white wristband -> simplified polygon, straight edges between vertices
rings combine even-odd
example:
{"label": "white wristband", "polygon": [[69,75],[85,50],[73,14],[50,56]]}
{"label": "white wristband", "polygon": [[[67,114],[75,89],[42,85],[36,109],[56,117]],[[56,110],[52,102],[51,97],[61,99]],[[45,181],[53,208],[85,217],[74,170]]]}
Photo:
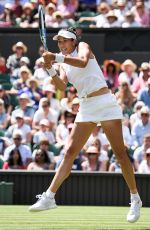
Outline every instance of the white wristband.
{"label": "white wristband", "polygon": [[65,56],[61,54],[56,53],[55,56],[55,61],[58,63],[64,63]]}
{"label": "white wristband", "polygon": [[57,75],[57,73],[53,66],[49,69],[46,69],[46,70],[48,73],[52,78]]}

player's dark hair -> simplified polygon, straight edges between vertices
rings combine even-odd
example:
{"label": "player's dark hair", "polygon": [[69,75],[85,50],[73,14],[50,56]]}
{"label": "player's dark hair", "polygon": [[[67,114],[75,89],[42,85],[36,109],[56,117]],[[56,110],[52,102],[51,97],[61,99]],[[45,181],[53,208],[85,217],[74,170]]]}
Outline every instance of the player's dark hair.
{"label": "player's dark hair", "polygon": [[77,45],[76,43],[77,46],[81,38],[78,36],[77,31],[75,27],[70,27],[65,30],[68,31],[72,33],[76,36],[77,40],[76,38],[77,41]]}

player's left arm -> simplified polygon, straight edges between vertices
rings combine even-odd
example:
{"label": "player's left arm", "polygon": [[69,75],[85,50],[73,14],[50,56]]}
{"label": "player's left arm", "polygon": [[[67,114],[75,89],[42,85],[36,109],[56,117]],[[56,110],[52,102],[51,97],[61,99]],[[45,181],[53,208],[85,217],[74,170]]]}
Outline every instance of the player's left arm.
{"label": "player's left arm", "polygon": [[[75,67],[84,68],[87,64],[90,57],[93,56],[89,45],[88,44],[84,42],[80,42],[78,46],[78,56],[76,57],[65,56],[64,59],[64,63],[71,65]],[[46,62],[46,59],[48,63],[55,61],[56,55],[56,54],[51,52],[47,52],[43,54],[43,56]]]}

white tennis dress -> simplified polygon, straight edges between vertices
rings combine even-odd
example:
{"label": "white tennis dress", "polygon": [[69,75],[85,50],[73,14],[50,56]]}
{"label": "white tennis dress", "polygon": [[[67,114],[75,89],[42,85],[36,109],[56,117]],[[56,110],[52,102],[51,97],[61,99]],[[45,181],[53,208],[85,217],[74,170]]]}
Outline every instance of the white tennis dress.
{"label": "white tennis dress", "polygon": [[[90,58],[85,68],[80,68],[69,65],[65,63],[63,63],[63,67],[66,73],[68,80],[77,90],[79,99],[80,99],[80,107],[76,117],[75,122],[93,122],[98,123],[101,121],[116,119],[122,119],[122,111],[116,100],[116,96],[111,93],[108,93],[103,95],[90,97],[88,99],[86,96],[91,93],[96,91],[104,87],[107,87],[107,85],[102,72],[95,58],[91,59]],[[78,55],[76,49],[71,55],[71,56],[75,57]]]}

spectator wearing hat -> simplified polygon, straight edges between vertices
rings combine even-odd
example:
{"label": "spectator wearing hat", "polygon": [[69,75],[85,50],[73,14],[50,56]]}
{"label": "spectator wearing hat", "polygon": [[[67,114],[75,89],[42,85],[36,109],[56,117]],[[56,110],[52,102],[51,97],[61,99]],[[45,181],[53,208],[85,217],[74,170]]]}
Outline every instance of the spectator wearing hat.
{"label": "spectator wearing hat", "polygon": [[26,123],[30,125],[32,124],[32,120],[35,112],[35,110],[32,105],[32,102],[30,105],[30,100],[28,95],[26,93],[22,93],[19,97],[18,99],[19,105],[12,113],[11,118],[11,122],[13,125],[16,121],[16,114],[23,113],[24,117],[25,124]]}
{"label": "spectator wearing hat", "polygon": [[150,118],[149,120],[150,111],[148,107],[146,106],[145,106],[141,108],[140,113],[141,119],[134,124],[131,130],[131,133],[133,141],[133,145],[136,147],[142,145],[143,139],[145,134],[149,134],[150,132]]}
{"label": "spectator wearing hat", "polygon": [[40,126],[40,127],[39,131],[35,132],[34,136],[33,137],[33,142],[34,144],[38,144],[39,146],[40,141],[45,138],[47,138],[47,139],[49,143],[50,144],[54,144],[56,142],[55,139],[53,132],[49,130],[49,121],[46,119],[42,119],[39,124]]}
{"label": "spectator wearing hat", "polygon": [[0,132],[5,132],[6,129],[8,125],[10,117],[8,115],[5,111],[4,103],[3,99],[0,98]]}
{"label": "spectator wearing hat", "polygon": [[124,20],[125,15],[128,10],[128,6],[127,5],[128,1],[124,0],[118,0],[117,3],[117,8],[115,9],[114,10],[115,13],[118,18],[118,19],[120,23],[121,25]]}
{"label": "spectator wearing hat", "polygon": [[137,99],[144,102],[146,106],[148,106],[150,109],[150,76],[147,82],[147,87],[145,87],[142,89],[141,90],[138,94],[137,97]]}
{"label": "spectator wearing hat", "polygon": [[43,86],[43,82],[47,77],[47,79],[50,78],[50,77],[47,72],[44,66],[44,61],[43,57],[40,57],[40,58],[36,60],[36,64],[35,64],[37,68],[36,67],[35,71],[33,75],[39,82],[39,85],[41,89]]}
{"label": "spectator wearing hat", "polygon": [[0,100],[1,98],[4,102],[4,105],[5,111],[8,115],[8,117],[11,113],[13,108],[11,101],[11,97],[10,96],[5,90],[3,86],[4,85],[0,85]]}
{"label": "spectator wearing hat", "polygon": [[28,57],[27,56],[23,56],[22,58],[21,56],[20,62],[20,66],[25,66],[29,68],[30,64],[30,61]]}
{"label": "spectator wearing hat", "polygon": [[49,100],[46,98],[44,97],[40,99],[39,108],[35,113],[34,116],[32,126],[34,130],[38,130],[40,129],[40,125],[39,125],[41,120],[44,119],[48,119],[49,123],[49,126],[50,130],[54,129],[57,125],[58,120],[58,116],[57,112],[53,109],[51,108]]}
{"label": "spectator wearing hat", "polygon": [[72,113],[76,115],[77,114],[79,110],[79,105],[80,107],[79,102],[79,98],[77,97],[75,97],[72,102],[71,111]]}
{"label": "spectator wearing hat", "polygon": [[143,159],[139,166],[138,172],[141,173],[148,173],[149,175],[150,171],[150,148],[148,148],[144,154],[144,161]]}
{"label": "spectator wearing hat", "polygon": [[37,110],[39,106],[39,102],[43,95],[42,92],[42,90],[40,89],[38,80],[34,77],[33,76],[31,77],[27,80],[27,88],[24,88],[21,93],[23,93],[23,92],[27,94],[32,102],[33,102],[33,106],[35,110]]}
{"label": "spectator wearing hat", "polygon": [[4,161],[7,161],[9,158],[11,151],[15,149],[18,149],[20,153],[22,160],[23,163],[26,167],[32,159],[32,153],[30,147],[26,145],[22,144],[22,133],[19,131],[15,131],[13,134],[13,143],[5,149],[4,154]]}
{"label": "spectator wearing hat", "polygon": [[142,145],[136,148],[133,154],[134,163],[135,167],[135,170],[138,171],[140,163],[141,163],[144,158],[144,153],[148,150],[146,149],[150,148],[150,132],[149,134],[145,134],[143,140]]}
{"label": "spectator wearing hat", "polygon": [[131,59],[127,59],[121,64],[121,68],[122,72],[119,75],[119,81],[121,81],[121,79],[125,79],[125,77],[128,81],[130,85],[132,85],[136,78],[137,80],[138,76],[136,72],[135,73],[137,66]]}
{"label": "spectator wearing hat", "polygon": [[31,72],[27,66],[21,66],[19,70],[19,79],[17,80],[16,81],[14,84],[13,88],[16,89],[16,94],[21,90],[22,90],[27,87],[27,80],[31,77],[32,73]]}
{"label": "spectator wearing hat", "polygon": [[80,17],[79,19],[79,23],[85,22],[88,21],[86,22],[91,22],[91,23],[89,27],[94,27],[99,28],[103,27],[103,26],[107,21],[106,16],[110,9],[110,8],[109,4],[105,2],[102,2],[98,5],[97,10],[98,15],[91,17]]}
{"label": "spectator wearing hat", "polygon": [[61,109],[60,102],[56,97],[55,99],[56,90],[54,85],[52,84],[47,84],[49,85],[45,85],[43,88],[43,93],[48,99],[51,105],[51,108],[55,110],[55,112],[56,110],[59,116]]}
{"label": "spectator wearing hat", "polygon": [[107,20],[107,22],[102,26],[105,28],[122,27],[121,26],[121,25],[119,21],[117,16],[113,10],[110,10],[106,16]]}
{"label": "spectator wearing hat", "polygon": [[18,79],[18,70],[20,67],[20,62],[21,56],[22,58],[27,51],[27,46],[22,42],[20,41],[18,42],[14,45],[13,45],[12,49],[14,53],[15,54],[13,54],[8,57],[6,65],[10,72],[11,76],[11,80],[12,84]]}
{"label": "spectator wearing hat", "polygon": [[124,21],[122,23],[122,28],[129,28],[140,27],[140,24],[136,21],[135,20],[135,15],[132,13],[134,12],[128,11],[125,13]]}
{"label": "spectator wearing hat", "polygon": [[114,60],[105,60],[103,64],[103,71],[108,87],[108,88],[112,90],[112,92],[115,92],[115,88],[116,90],[118,86],[118,80],[120,65],[120,63]]}
{"label": "spectator wearing hat", "polygon": [[139,23],[140,25],[140,26],[144,27],[149,26],[150,22],[150,15],[148,10],[145,6],[144,1],[143,2],[141,1],[137,1],[134,8],[132,10],[135,16],[135,21]]}
{"label": "spectator wearing hat", "polygon": [[50,2],[46,7],[46,11],[45,18],[46,27],[53,27],[54,20],[53,15],[53,14],[56,10],[56,8],[55,4],[54,4]]}
{"label": "spectator wearing hat", "polygon": [[145,106],[144,102],[140,101],[137,101],[134,106],[133,109],[133,113],[130,117],[129,122],[130,122],[130,126],[132,129],[132,127],[135,122],[140,120],[140,111],[143,106]]}
{"label": "spectator wearing hat", "polygon": [[31,2],[26,2],[23,6],[23,13],[21,17],[20,27],[23,28],[27,28],[32,27],[32,23],[34,22],[34,16],[33,18],[34,12],[33,14],[34,10],[34,7]]}
{"label": "spectator wearing hat", "polygon": [[19,131],[22,133],[22,143],[29,144],[31,143],[31,127],[27,124],[25,124],[24,118],[24,114],[20,112],[21,113],[19,113],[15,115],[16,121],[16,123],[10,126],[9,127],[6,133],[5,132],[5,136],[11,139],[12,139],[13,135],[14,132]]}
{"label": "spectator wearing hat", "polygon": [[54,28],[65,28],[69,26],[69,24],[68,24],[66,19],[64,19],[63,13],[60,11],[55,11],[52,16],[53,16],[54,20],[54,22],[52,26]]}
{"label": "spectator wearing hat", "polygon": [[147,86],[148,80],[150,77],[150,64],[148,62],[144,62],[140,65],[142,66],[138,69],[140,70],[139,77],[136,79],[135,80],[132,86],[132,91],[136,93],[140,92],[138,91],[140,90]]}
{"label": "spectator wearing hat", "polygon": [[82,166],[82,170],[85,171],[107,171],[107,167],[108,159],[107,154],[106,156],[103,152],[102,153],[100,149],[100,152],[96,146],[89,146],[87,150],[86,151],[87,160],[83,161],[81,165]]}

